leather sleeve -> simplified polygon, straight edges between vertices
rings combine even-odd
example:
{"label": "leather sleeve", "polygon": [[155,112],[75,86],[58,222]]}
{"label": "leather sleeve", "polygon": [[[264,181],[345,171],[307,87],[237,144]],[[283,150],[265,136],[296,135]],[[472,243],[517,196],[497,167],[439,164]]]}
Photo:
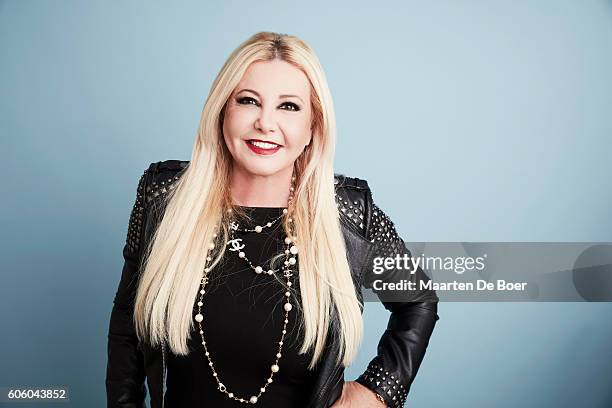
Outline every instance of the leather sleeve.
{"label": "leather sleeve", "polygon": [[135,202],[130,216],[126,241],[123,250],[124,263],[120,282],[115,296],[110,320],[108,336],[108,354],[106,376],[107,408],[146,408],[145,399],[146,395],[144,361],[135,331],[133,320],[134,301],[142,252],[142,238],[145,222],[145,199],[146,183],[149,170],[145,170],[138,183]]}
{"label": "leather sleeve", "polygon": [[[355,380],[383,397],[388,407],[398,408],[404,406],[409,390],[423,359],[436,322],[439,318],[437,311],[438,298],[434,291],[425,289],[392,294],[382,294],[375,291],[385,308],[391,312],[387,327],[379,341],[376,355],[370,362],[366,370]],[[366,227],[366,238],[375,245],[370,260],[364,272],[362,284],[367,288],[371,288],[373,280],[382,276],[372,274],[372,263],[375,257],[411,256],[404,242],[398,235],[393,223],[382,210],[372,203],[370,225]],[[419,266],[413,275],[404,269],[392,269],[384,272],[384,281],[398,282],[404,278],[416,283],[420,280],[427,281],[431,280]]]}

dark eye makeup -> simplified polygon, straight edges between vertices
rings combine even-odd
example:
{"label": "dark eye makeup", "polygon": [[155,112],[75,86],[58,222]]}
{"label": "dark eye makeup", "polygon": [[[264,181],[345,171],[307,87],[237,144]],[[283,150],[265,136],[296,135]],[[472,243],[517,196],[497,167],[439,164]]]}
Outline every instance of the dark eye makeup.
{"label": "dark eye makeup", "polygon": [[[244,105],[252,104],[256,106],[259,106],[259,102],[253,98],[247,96],[243,96],[241,97],[236,98],[236,102],[239,104]],[[300,107],[296,104],[292,102],[284,102],[278,107],[281,107],[285,106],[289,108],[283,108],[283,110],[294,111],[301,111]]]}

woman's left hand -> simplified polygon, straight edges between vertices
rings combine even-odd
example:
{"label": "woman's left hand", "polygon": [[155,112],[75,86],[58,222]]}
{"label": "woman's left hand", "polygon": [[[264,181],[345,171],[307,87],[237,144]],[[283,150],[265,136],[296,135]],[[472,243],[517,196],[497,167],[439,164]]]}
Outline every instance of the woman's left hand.
{"label": "woman's left hand", "polygon": [[383,408],[388,406],[378,399],[373,391],[359,383],[355,381],[350,381],[344,383],[341,397],[329,408]]}

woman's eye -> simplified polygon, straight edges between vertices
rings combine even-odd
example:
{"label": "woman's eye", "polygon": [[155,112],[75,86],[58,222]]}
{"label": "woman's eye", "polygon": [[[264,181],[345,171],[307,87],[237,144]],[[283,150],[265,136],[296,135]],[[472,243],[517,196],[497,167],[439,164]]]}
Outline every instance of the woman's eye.
{"label": "woman's eye", "polygon": [[250,97],[240,97],[242,98],[238,98],[237,101],[240,104],[251,104],[258,105],[257,101],[254,99]]}
{"label": "woman's eye", "polygon": [[[237,99],[237,103],[243,105],[247,105],[251,104],[252,105],[259,106],[259,105],[258,101],[251,97],[241,97]],[[286,102],[280,105],[280,107],[284,110],[294,111],[298,111],[300,110],[299,106],[294,103],[290,102]]]}
{"label": "woman's eye", "polygon": [[300,110],[299,106],[294,103],[288,102],[284,103],[280,106],[288,106],[290,111],[298,111]]}

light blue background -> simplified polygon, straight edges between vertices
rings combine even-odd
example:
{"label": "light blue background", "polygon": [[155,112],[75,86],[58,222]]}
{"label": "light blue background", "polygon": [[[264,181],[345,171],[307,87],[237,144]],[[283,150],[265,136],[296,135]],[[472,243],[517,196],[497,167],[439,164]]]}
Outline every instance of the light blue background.
{"label": "light blue background", "polygon": [[[1,323],[0,386],[68,385],[74,407],[104,407],[107,324],[122,265],[121,253],[138,177],[151,161],[189,158],[200,114],[212,80],[231,50],[255,31],[268,30],[296,34],[311,44],[323,62],[334,98],[338,121],[337,171],[369,180],[377,203],[389,213],[406,241],[612,241],[612,163],[610,159],[612,128],[612,1],[495,1],[363,2],[179,2],[29,1],[0,1],[0,128],[3,158]],[[441,303],[440,318],[406,406],[427,408],[458,407],[566,407],[599,408],[612,406],[612,304],[543,304]],[[358,359],[345,376],[352,380],[367,366],[388,317],[379,304],[369,304],[365,312],[367,335]]]}

